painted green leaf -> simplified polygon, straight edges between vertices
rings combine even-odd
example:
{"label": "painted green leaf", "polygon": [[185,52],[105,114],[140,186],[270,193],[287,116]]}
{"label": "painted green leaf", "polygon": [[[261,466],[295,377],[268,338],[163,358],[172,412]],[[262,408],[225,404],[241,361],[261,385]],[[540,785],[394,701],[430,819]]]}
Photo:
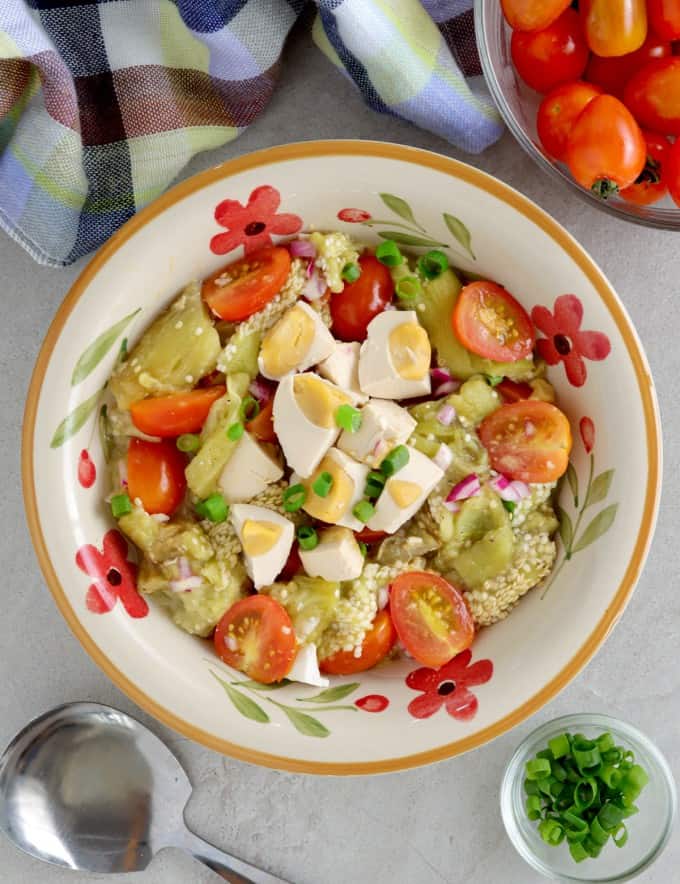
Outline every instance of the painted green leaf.
{"label": "painted green leaf", "polygon": [[105,460],[108,463],[110,459],[113,447],[113,441],[107,405],[103,404],[100,410],[98,422],[100,441]]}
{"label": "painted green leaf", "polygon": [[276,690],[286,686],[292,682],[288,679],[285,678],[280,681],[275,683],[265,684],[252,680],[244,680],[236,682],[232,682],[232,684],[242,686],[252,690],[266,692]]}
{"label": "painted green leaf", "polygon": [[589,524],[584,531],[574,547],[573,551],[578,552],[584,549],[598,539],[608,531],[615,519],[618,508],[618,504],[612,504],[600,512]]}
{"label": "painted green leaf", "polygon": [[297,698],[300,702],[327,703],[335,702],[343,699],[356,690],[361,684],[356,682],[330,687],[311,697]]}
{"label": "painted green leaf", "polygon": [[59,447],[79,430],[86,422],[96,407],[101,394],[101,389],[75,408],[58,426],[51,440],[50,447],[54,449]]}
{"label": "painted green leaf", "polygon": [[410,206],[404,199],[392,194],[386,193],[379,193],[380,197],[385,205],[396,214],[405,220],[410,222],[416,226],[420,227],[416,221]]}
{"label": "painted green leaf", "polygon": [[213,676],[221,685],[234,706],[240,714],[247,718],[260,723],[268,723],[270,719],[266,712],[252,699],[234,688],[227,682],[222,679],[213,672],[210,672]]}
{"label": "painted green leaf", "polygon": [[613,480],[615,469],[610,469],[599,474],[593,481],[587,495],[585,503],[586,508],[602,501],[607,497]]}
{"label": "painted green leaf", "polygon": [[330,736],[330,731],[317,718],[288,706],[277,704],[285,713],[295,728],[304,735],[313,737],[324,738]]}
{"label": "painted green leaf", "polygon": [[378,231],[378,236],[387,240],[392,240],[398,244],[402,245],[432,248],[448,248],[447,244],[439,242],[429,238],[419,236],[414,234],[404,233],[392,230]]}
{"label": "painted green leaf", "polygon": [[476,257],[471,247],[471,236],[469,230],[460,219],[447,213],[443,213],[444,220],[449,230],[456,239],[470,255],[474,261]]}
{"label": "painted green leaf", "polygon": [[567,468],[566,477],[574,499],[574,506],[578,508],[578,494],[579,486],[577,473],[571,462],[569,462]]}
{"label": "painted green leaf", "polygon": [[570,549],[573,538],[573,528],[571,520],[567,512],[558,504],[555,506],[559,523],[559,534],[566,551]]}
{"label": "painted green leaf", "polygon": [[70,385],[74,386],[82,382],[101,361],[112,347],[116,340],[134,317],[140,312],[141,308],[138,309],[129,314],[100,335],[86,348],[77,361],[72,374]]}

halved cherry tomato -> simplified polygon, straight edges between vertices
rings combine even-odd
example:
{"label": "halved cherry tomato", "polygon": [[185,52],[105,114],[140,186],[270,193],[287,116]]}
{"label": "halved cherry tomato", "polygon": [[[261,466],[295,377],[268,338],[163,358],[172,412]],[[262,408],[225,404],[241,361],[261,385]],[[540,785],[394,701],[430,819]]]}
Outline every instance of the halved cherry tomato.
{"label": "halved cherry tomato", "polygon": [[674,41],[680,39],[680,3],[676,0],[647,0],[647,9],[651,26],[656,33],[663,39],[670,41]]}
{"label": "halved cherry tomato", "polygon": [[497,392],[501,395],[505,403],[509,403],[516,402],[528,399],[533,395],[533,388],[528,383],[512,381],[508,378],[504,378],[495,388]]}
{"label": "halved cherry tomato", "polygon": [[647,17],[645,0],[580,0],[579,10],[583,18],[587,41],[591,50],[598,55],[607,57],[623,55],[634,52],[642,46],[647,36]]}
{"label": "halved cherry tomato", "polygon": [[678,138],[671,147],[667,155],[665,167],[665,177],[669,192],[675,203],[680,207],[680,138]]}
{"label": "halved cherry tomato", "polygon": [[555,481],[566,472],[572,442],[571,431],[568,419],[558,408],[547,402],[535,400],[527,400],[502,406],[483,420],[478,430],[481,441],[487,450],[492,468],[512,479],[520,480],[529,483],[547,483]]}
{"label": "halved cherry tomato", "polygon": [[335,337],[345,341],[363,341],[366,337],[366,329],[371,320],[391,302],[394,292],[394,284],[389,270],[372,255],[365,255],[359,258],[361,274],[356,282],[346,284],[342,292],[331,294],[330,307],[332,322],[332,330]]}
{"label": "halved cherry tomato", "polygon": [[226,386],[212,386],[191,391],[141,400],[132,404],[130,408],[132,423],[143,433],[164,438],[175,437],[187,433],[195,433],[201,430],[213,403],[226,393]]}
{"label": "halved cherry tomato", "polygon": [[366,634],[362,643],[360,656],[356,657],[353,651],[339,651],[321,661],[319,665],[322,672],[339,675],[349,675],[364,671],[371,668],[384,659],[393,646],[397,636],[389,613],[384,609],[377,614],[370,629]]}
{"label": "halved cherry tomato", "polygon": [[245,429],[261,441],[268,442],[274,442],[276,439],[273,422],[273,397],[266,404],[262,406],[257,416],[253,419],[245,424]]}
{"label": "halved cherry tomato", "polygon": [[513,29],[524,31],[533,31],[546,28],[561,15],[570,4],[570,0],[501,0],[502,9],[506,19]]}
{"label": "halved cherry tomato", "polygon": [[499,284],[485,280],[479,280],[464,286],[459,295],[452,316],[452,327],[460,342],[470,351],[483,357],[500,362],[513,362],[528,357],[534,348],[535,332],[530,317],[519,302]]}
{"label": "halved cherry tomato", "polygon": [[626,106],[613,96],[601,95],[589,103],[575,122],[567,141],[566,161],[573,177],[579,184],[603,199],[632,184],[643,170],[646,159],[646,145],[639,126]]}
{"label": "halved cherry tomato", "polygon": [[537,117],[537,130],[540,141],[547,153],[556,160],[565,161],[568,137],[575,122],[587,105],[603,92],[599,87],[580,81],[559,86],[547,95],[540,104]]}
{"label": "halved cherry tomato", "polygon": [[224,320],[235,322],[243,320],[265,307],[280,291],[288,275],[291,264],[291,258],[287,248],[270,246],[262,249],[219,270],[202,283],[202,297],[215,315]]}
{"label": "halved cherry tomato", "polygon": [[511,54],[516,70],[527,85],[539,92],[546,93],[561,84],[577,79],[583,74],[588,60],[589,50],[583,32],[583,26],[579,13],[569,7],[556,20],[543,30],[527,32],[514,30],[511,40]]}
{"label": "halved cherry tomato", "polygon": [[214,637],[214,645],[217,654],[226,664],[264,685],[281,681],[290,671],[296,655],[296,639],[290,616],[282,605],[270,596],[258,594],[239,600],[229,608],[217,625]]}
{"label": "halved cherry tomato", "polygon": [[185,475],[186,459],[171,440],[152,442],[136,438],[130,438],[127,455],[127,471],[128,493],[132,500],[139,498],[145,511],[150,514],[162,513],[171,516],[183,500],[186,488],[186,480]]}
{"label": "halved cherry tomato", "polygon": [[388,536],[386,532],[376,531],[365,527],[360,531],[355,533],[356,539],[364,543],[369,544],[376,543],[381,541]]}
{"label": "halved cherry tomato", "polygon": [[281,572],[277,577],[277,581],[288,582],[292,580],[303,568],[302,562],[299,553],[299,547],[296,541],[292,546],[285,564]]}
{"label": "halved cherry tomato", "polygon": [[663,198],[667,192],[667,187],[665,179],[665,166],[670,144],[665,136],[643,130],[647,151],[646,165],[635,183],[621,191],[621,196],[629,202],[642,206],[652,204]]}
{"label": "halved cherry tomato", "polygon": [[412,571],[401,574],[392,583],[390,591],[390,612],[399,638],[408,652],[419,662],[425,666],[435,668],[441,666],[472,644],[475,632],[473,619],[461,592],[442,577],[433,573]]}
{"label": "halved cherry tomato", "polygon": [[680,135],[680,57],[673,56],[652,61],[632,76],[624,90],[624,102],[640,125],[653,131],[669,135]]}
{"label": "halved cherry tomato", "polygon": [[671,45],[667,40],[663,40],[651,31],[642,46],[635,52],[622,56],[605,58],[594,54],[590,56],[584,77],[588,82],[599,86],[603,91],[616,97],[622,99],[625,86],[630,78],[650,61],[656,58],[663,58],[671,55]]}

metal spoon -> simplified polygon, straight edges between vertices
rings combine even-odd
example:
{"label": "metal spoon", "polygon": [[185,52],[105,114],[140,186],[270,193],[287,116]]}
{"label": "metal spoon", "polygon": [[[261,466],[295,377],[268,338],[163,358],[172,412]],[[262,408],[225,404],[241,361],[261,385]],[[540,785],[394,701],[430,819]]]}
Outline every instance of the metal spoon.
{"label": "metal spoon", "polygon": [[113,708],[94,703],[82,702],[63,705],[31,721],[11,742],[0,758],[0,828],[22,851],[51,864],[94,873],[143,871],[155,853],[166,847],[182,848],[232,884],[286,884],[282,879],[262,871],[222,851],[195,835],[185,825],[183,812],[192,791],[188,777],[171,751],[137,720]]}

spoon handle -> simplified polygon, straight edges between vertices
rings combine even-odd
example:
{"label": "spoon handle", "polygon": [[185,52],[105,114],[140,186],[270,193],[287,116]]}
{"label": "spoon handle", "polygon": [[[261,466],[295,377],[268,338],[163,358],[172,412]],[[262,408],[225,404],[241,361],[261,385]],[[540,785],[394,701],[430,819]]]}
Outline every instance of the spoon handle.
{"label": "spoon handle", "polygon": [[204,864],[230,884],[288,884],[285,880],[262,870],[221,850],[193,833],[189,829],[185,829],[175,845],[185,851]]}

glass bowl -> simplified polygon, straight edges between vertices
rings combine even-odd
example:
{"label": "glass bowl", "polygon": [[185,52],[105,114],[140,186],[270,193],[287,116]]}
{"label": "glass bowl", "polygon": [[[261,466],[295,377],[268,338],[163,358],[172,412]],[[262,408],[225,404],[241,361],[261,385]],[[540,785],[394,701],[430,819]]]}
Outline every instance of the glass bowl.
{"label": "glass bowl", "polygon": [[[582,713],[557,718],[534,730],[518,747],[506,769],[501,788],[501,813],[506,830],[516,850],[535,870],[552,879],[571,882],[618,882],[628,880],[639,874],[657,858],[670,838],[676,812],[677,798],[674,780],[667,762],[655,745],[643,734],[631,725],[608,716],[594,713]],[[564,732],[583,733],[588,738],[609,731],[618,744],[634,751],[636,762],[642,765],[649,775],[649,781],[636,801],[640,812],[626,821],[629,837],[624,847],[618,849],[610,840],[597,858],[577,863],[571,858],[566,841],[558,847],[547,846],[539,836],[536,822],[529,820],[525,810],[526,797],[524,792],[525,764],[554,737]]]}
{"label": "glass bowl", "polygon": [[553,178],[566,184],[588,203],[605,212],[638,224],[672,230],[680,230],[680,208],[668,197],[652,206],[636,206],[615,195],[605,201],[579,185],[572,179],[566,167],[548,157],[542,149],[536,130],[536,113],[542,97],[524,84],[516,73],[512,64],[510,50],[511,30],[503,17],[500,0],[474,0],[475,31],[483,72],[493,98],[508,127],[519,143],[538,165]]}

